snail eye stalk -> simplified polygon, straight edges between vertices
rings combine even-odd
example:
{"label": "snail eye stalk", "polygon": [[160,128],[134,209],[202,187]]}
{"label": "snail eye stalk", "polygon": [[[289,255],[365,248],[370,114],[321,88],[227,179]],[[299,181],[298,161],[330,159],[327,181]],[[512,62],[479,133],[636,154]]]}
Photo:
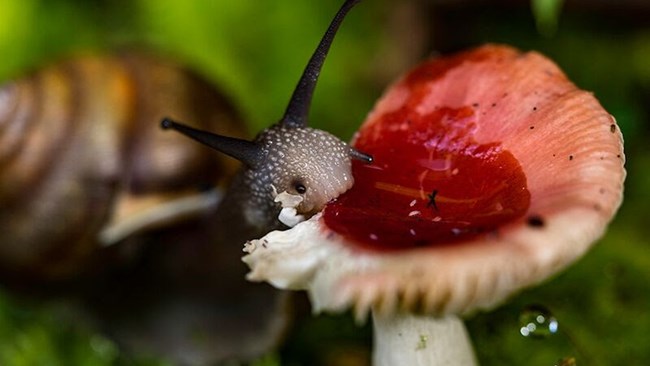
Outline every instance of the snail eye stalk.
{"label": "snail eye stalk", "polygon": [[361,161],[367,163],[365,164],[370,164],[373,162],[374,158],[370,155],[360,151],[353,148],[351,148],[350,153],[350,157]]}
{"label": "snail eye stalk", "polygon": [[169,118],[164,118],[161,122],[161,128],[166,129],[172,129],[218,151],[222,152],[244,163],[249,166],[254,167],[258,165],[262,159],[261,149],[254,143],[249,141],[231,137],[224,136],[196,129],[172,120]]}
{"label": "snail eye stalk", "polygon": [[341,7],[332,21],[308,63],[294,91],[287,107],[284,115],[280,122],[283,126],[290,127],[303,127],[307,126],[308,116],[313,94],[321,69],[337,31],[344,18],[352,7],[357,4],[360,0],[347,0]]}

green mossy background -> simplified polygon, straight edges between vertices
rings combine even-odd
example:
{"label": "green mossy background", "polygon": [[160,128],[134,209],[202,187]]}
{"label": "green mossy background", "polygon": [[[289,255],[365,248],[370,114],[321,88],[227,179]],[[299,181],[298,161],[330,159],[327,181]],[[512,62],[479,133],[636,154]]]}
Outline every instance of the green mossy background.
{"label": "green mossy background", "polygon": [[[606,109],[616,117],[625,137],[628,178],[625,189],[625,202],[605,237],[578,264],[539,287],[525,291],[494,311],[475,315],[467,323],[482,365],[555,365],[561,358],[574,357],[578,365],[640,365],[650,363],[650,195],[650,51],[650,6],[634,1],[607,2],[537,0],[532,3],[502,1],[410,1],[366,0],[351,12],[335,42],[317,88],[311,119],[313,123],[348,139],[387,84],[418,59],[435,52],[447,52],[487,42],[507,43],[523,49],[536,49],[554,59],[578,86],[594,92]],[[0,81],[12,78],[55,60],[75,54],[129,48],[145,48],[185,63],[228,92],[250,123],[251,132],[277,121],[304,65],[340,1],[261,0],[211,1],[139,0],[135,1],[35,0],[0,0]],[[49,304],[44,307],[25,302],[6,291],[0,291],[0,365],[166,365],[166,361],[147,355],[126,356],[109,340],[79,322],[67,321],[63,304]],[[295,325],[283,349],[259,360],[255,365],[366,365],[369,359],[370,327],[355,327],[349,315],[309,317]],[[559,333],[544,339],[526,339],[519,334],[518,315],[528,304],[541,304],[551,310],[560,323]]]}

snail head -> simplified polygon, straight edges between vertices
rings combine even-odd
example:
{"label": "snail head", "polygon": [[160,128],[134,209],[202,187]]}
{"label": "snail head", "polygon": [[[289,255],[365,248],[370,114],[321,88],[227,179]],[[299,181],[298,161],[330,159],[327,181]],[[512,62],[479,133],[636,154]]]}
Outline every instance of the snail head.
{"label": "snail head", "polygon": [[280,121],[262,132],[252,141],[243,140],[198,130],[167,118],[162,121],[162,128],[176,130],[200,142],[239,160],[245,164],[245,181],[252,194],[262,199],[273,201],[273,193],[285,192],[303,197],[302,202],[296,208],[299,213],[312,214],[320,210],[329,201],[344,192],[352,186],[351,159],[358,159],[367,163],[372,162],[372,157],[356,150],[328,132],[308,127],[308,116],[312,98],[319,74],[334,37],[343,19],[348,12],[360,0],[347,0],[338,11],[308,63],[294,91],[284,114]]}

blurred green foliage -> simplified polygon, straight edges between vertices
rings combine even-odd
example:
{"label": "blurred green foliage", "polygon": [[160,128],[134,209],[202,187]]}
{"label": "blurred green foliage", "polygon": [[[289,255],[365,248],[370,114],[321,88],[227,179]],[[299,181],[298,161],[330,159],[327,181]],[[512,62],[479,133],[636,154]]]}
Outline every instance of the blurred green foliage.
{"label": "blurred green foliage", "polygon": [[531,0],[531,6],[536,22],[538,31],[542,34],[548,36],[554,35],[557,29],[559,18],[564,0]]}
{"label": "blurred green foliage", "polygon": [[79,319],[79,313],[70,307],[68,303],[50,303],[43,307],[14,298],[4,293],[0,293],[0,365],[19,366],[48,365],[54,366],[85,365],[100,366],[122,364],[130,364],[144,366],[165,366],[164,361],[140,355],[135,358],[122,355],[115,344],[110,340],[92,330],[87,323]]}
{"label": "blurred green foliage", "polygon": [[[55,0],[51,1],[27,0],[0,0],[0,51],[6,56],[0,64],[0,79],[5,79],[56,59],[91,50],[121,49],[143,47],[179,60],[193,68],[225,89],[245,114],[254,130],[267,126],[280,118],[293,88],[316,44],[338,6],[337,2],[326,2],[317,6],[310,2],[290,1],[177,1],[171,0],[105,1]],[[349,136],[352,127],[361,121],[377,96],[376,88],[368,88],[372,83],[365,64],[378,52],[381,32],[372,21],[377,15],[378,4],[367,4],[364,11],[354,11],[334,45],[316,93],[312,119],[315,125],[328,120],[328,129]],[[342,116],[334,106],[350,100],[356,101],[342,106],[348,113]]]}
{"label": "blurred green foliage", "polygon": [[[578,264],[546,284],[523,293],[493,312],[475,316],[467,322],[482,365],[552,365],[563,357],[576,357],[577,365],[636,365],[650,362],[648,342],[650,291],[649,218],[650,214],[650,150],[648,146],[650,91],[650,24],[629,25],[628,18],[577,10],[560,14],[562,0],[532,0],[532,8],[503,8],[488,2],[475,10],[468,1],[463,13],[472,15],[456,27],[439,28],[427,23],[436,38],[455,38],[448,48],[490,42],[508,43],[524,49],[537,49],[555,59],[577,85],[595,93],[607,110],[616,116],[626,139],[627,170],[626,203],[604,239]],[[185,63],[227,91],[249,120],[252,132],[280,118],[287,100],[307,60],[339,3],[335,1],[314,2],[283,0],[202,1],[148,0],[127,1],[39,0],[0,0],[0,79],[5,80],[49,62],[81,52],[144,47]],[[366,1],[349,15],[333,47],[316,92],[312,117],[314,124],[349,138],[388,81],[375,66],[390,57],[384,53],[394,41],[385,21],[396,3],[385,1]],[[107,339],[70,318],[74,316],[55,304],[42,307],[20,301],[5,292],[0,293],[0,364],[10,366],[25,365],[161,365],[165,362],[147,357],[127,358]],[[369,327],[356,329],[348,317],[317,317],[296,325],[285,348],[258,361],[257,365],[303,365],[341,347],[368,349]],[[517,320],[520,311],[531,303],[544,304],[560,320],[560,333],[542,340],[521,337]],[[419,14],[432,22],[446,13],[429,4],[422,9],[433,9],[431,14]],[[386,64],[394,78],[399,73]]]}

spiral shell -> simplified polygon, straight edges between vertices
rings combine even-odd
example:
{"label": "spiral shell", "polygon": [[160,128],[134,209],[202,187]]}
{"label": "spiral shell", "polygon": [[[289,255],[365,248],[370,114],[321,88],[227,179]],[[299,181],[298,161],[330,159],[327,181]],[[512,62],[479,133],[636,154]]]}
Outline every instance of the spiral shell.
{"label": "spiral shell", "polygon": [[108,233],[108,241],[115,241],[129,235],[130,231],[143,229],[178,215],[173,212],[159,215],[155,207],[199,194],[207,187],[222,184],[236,170],[236,163],[195,144],[188,144],[182,137],[164,133],[157,128],[159,119],[166,115],[204,124],[198,127],[233,136],[244,136],[243,126],[233,109],[221,93],[191,73],[170,63],[149,56],[129,54],[109,57],[82,56],[47,67],[25,78],[10,82],[0,88],[0,233],[0,271],[4,277],[25,280],[62,279],[71,277],[93,266],[101,248],[100,235]]}

